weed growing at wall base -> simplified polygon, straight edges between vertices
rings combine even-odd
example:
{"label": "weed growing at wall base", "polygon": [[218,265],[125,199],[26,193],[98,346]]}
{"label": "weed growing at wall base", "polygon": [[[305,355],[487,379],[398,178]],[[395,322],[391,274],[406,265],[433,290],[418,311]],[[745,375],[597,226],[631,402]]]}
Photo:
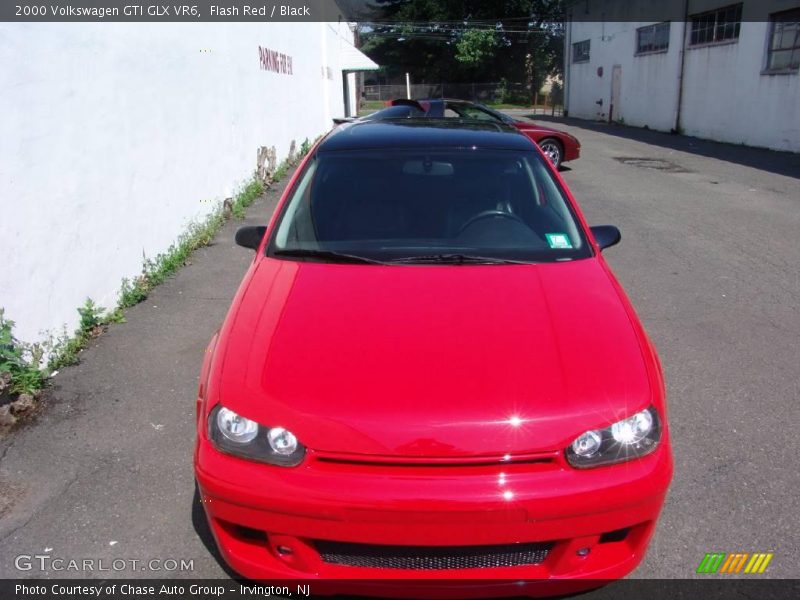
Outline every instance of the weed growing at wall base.
{"label": "weed growing at wall base", "polygon": [[265,186],[259,181],[254,179],[245,186],[242,191],[238,194],[233,203],[231,211],[232,215],[238,219],[244,219],[246,208],[250,206],[263,191]]}
{"label": "weed growing at wall base", "polygon": [[[185,264],[192,252],[201,247],[208,245],[225,222],[225,217],[222,206],[217,206],[204,221],[190,224],[188,228],[168,250],[152,259],[144,258],[142,273],[133,279],[123,279],[120,294],[119,308],[124,308],[132,306],[146,299],[150,291],[169,277]],[[243,187],[234,200],[232,210],[233,215],[244,215],[245,208],[251,205],[263,191],[263,185],[260,181],[253,179]]]}
{"label": "weed growing at wall base", "polygon": [[[204,221],[192,224],[166,252],[158,255],[153,259],[144,258],[142,273],[133,279],[123,279],[120,294],[119,308],[126,308],[139,303],[146,299],[150,291],[183,266],[193,251],[209,244],[227,219],[222,206],[218,206]],[[264,183],[254,176],[238,193],[231,204],[230,215],[239,219],[244,218],[246,210],[264,191]],[[278,165],[270,178],[273,183],[284,178],[292,166],[301,158],[310,151],[312,144],[306,139],[303,143],[295,160],[286,159]]]}
{"label": "weed growing at wall base", "polygon": [[72,337],[66,332],[54,341],[49,342],[45,347],[49,346],[50,359],[47,366],[47,373],[49,374],[65,366],[76,364],[78,360],[78,353],[87,346],[89,340],[103,332],[106,326],[111,323],[120,323],[125,321],[120,308],[108,313],[101,307],[95,304],[91,299],[87,298],[85,304],[77,309],[80,317],[79,326]]}
{"label": "weed growing at wall base", "polygon": [[[47,341],[36,344],[27,344],[13,337],[13,321],[6,319],[0,307],[0,395],[11,394],[35,393],[43,388],[48,377],[56,370],[78,362],[78,353],[85,348],[89,341],[104,331],[108,324],[125,322],[122,310],[146,299],[150,291],[182,267],[196,249],[210,244],[227,218],[222,206],[218,206],[203,221],[190,224],[187,229],[169,249],[152,259],[144,257],[142,273],[133,279],[123,279],[119,294],[119,305],[109,313],[88,298],[83,306],[77,309],[80,317],[78,328],[72,336],[66,330],[58,337],[51,336]],[[230,210],[232,216],[242,219],[245,215],[245,210],[264,192],[264,183],[255,177],[245,184],[233,200]],[[295,160],[284,160],[270,177],[272,183],[281,180],[295,163],[310,150],[311,144],[305,139]]]}
{"label": "weed growing at wall base", "polygon": [[4,310],[0,307],[0,395],[7,387],[10,394],[33,394],[44,387],[45,380],[52,373],[62,367],[78,363],[78,354],[87,344],[90,339],[100,334],[108,323],[125,321],[120,310],[116,310],[107,314],[89,298],[78,310],[80,319],[78,328],[72,336],[65,331],[61,336],[36,344],[28,344],[17,339],[13,335],[14,322],[4,318]]}
{"label": "weed growing at wall base", "polygon": [[0,308],[0,396],[4,393],[7,388],[10,394],[32,393],[40,389],[44,386],[45,375],[41,368],[42,355],[32,346],[25,344],[13,337],[14,322],[5,318],[4,309]]}

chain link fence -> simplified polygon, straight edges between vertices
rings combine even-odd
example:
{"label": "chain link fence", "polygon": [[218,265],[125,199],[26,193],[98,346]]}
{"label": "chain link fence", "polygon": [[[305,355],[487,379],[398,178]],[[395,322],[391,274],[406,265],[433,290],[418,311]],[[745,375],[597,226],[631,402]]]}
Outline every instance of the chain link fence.
{"label": "chain link fence", "polygon": [[[562,115],[562,92],[557,86],[550,92],[537,94],[532,96],[526,84],[522,83],[496,82],[492,83],[417,83],[410,86],[411,98],[453,98],[488,104],[514,104],[529,107],[535,112],[558,115]],[[364,85],[362,101],[372,103],[407,97],[407,87],[403,84]]]}

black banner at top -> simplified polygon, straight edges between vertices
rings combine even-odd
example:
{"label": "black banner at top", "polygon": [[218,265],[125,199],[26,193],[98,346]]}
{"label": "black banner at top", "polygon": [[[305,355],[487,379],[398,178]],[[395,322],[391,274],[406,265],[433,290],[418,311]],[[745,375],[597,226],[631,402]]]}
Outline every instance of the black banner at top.
{"label": "black banner at top", "polygon": [[356,21],[361,19],[368,14],[368,3],[328,0],[283,0],[278,2],[263,0],[6,0],[0,3],[0,21],[11,22],[290,22]]}
{"label": "black banner at top", "polygon": [[[0,5],[0,22],[320,22],[324,21],[373,22],[391,21],[397,5],[415,0],[129,0],[1,0]],[[548,14],[521,14],[515,18],[541,22],[582,21],[632,21],[651,22],[688,20],[694,15],[706,13],[727,5],[741,5],[741,21],[765,21],[770,13],[791,8],[792,0],[695,0],[564,0],[549,4]],[[482,9],[494,3],[501,4],[506,0],[482,0]],[[469,20],[469,2],[464,2],[465,26]]]}

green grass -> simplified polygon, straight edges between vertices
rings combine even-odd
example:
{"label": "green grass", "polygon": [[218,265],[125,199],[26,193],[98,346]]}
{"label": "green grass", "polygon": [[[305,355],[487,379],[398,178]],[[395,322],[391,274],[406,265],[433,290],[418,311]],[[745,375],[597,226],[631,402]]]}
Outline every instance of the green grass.
{"label": "green grass", "polygon": [[381,109],[385,107],[385,101],[364,101],[359,108],[359,112],[364,111],[372,112]]}
{"label": "green grass", "polygon": [[[497,102],[486,103],[486,106],[497,109],[530,109],[534,108],[532,104],[511,103]],[[540,108],[544,108],[540,104]]]}
{"label": "green grass", "polygon": [[245,186],[241,192],[237,196],[233,203],[231,214],[238,219],[244,219],[246,212],[246,208],[252,204],[264,190],[263,184],[259,181],[253,180]]}

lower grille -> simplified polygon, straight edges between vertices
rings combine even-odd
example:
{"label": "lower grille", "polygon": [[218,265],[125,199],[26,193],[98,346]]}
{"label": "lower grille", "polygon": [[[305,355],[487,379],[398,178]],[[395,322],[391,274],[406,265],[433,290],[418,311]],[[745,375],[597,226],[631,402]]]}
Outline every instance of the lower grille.
{"label": "lower grille", "polygon": [[544,561],[552,547],[552,543],[527,543],[500,545],[449,547],[434,547],[378,545],[322,541],[316,541],[315,545],[323,561],[328,563],[346,566],[383,569],[436,570],[493,568],[540,564]]}

